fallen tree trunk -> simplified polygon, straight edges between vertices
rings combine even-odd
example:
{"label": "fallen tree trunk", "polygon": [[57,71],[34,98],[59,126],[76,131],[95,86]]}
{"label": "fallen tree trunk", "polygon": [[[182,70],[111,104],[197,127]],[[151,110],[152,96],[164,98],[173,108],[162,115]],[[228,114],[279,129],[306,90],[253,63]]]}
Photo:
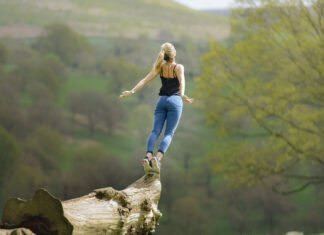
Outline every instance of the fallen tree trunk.
{"label": "fallen tree trunk", "polygon": [[8,230],[0,229],[0,235],[34,235],[36,234],[31,231],[31,230],[23,228],[17,228],[19,229],[14,229]]}
{"label": "fallen tree trunk", "polygon": [[29,234],[27,233],[10,233],[13,229],[22,228],[27,228],[38,235],[67,235],[71,234],[78,235],[85,234],[90,235],[117,234],[126,235],[150,234],[154,233],[160,217],[162,215],[158,209],[158,204],[161,192],[160,174],[150,172],[132,184],[122,191],[118,191],[110,187],[95,190],[89,194],[82,197],[62,202],[51,195],[44,189],[37,190],[33,198],[27,201],[15,198],[7,200],[3,214],[0,235],[7,234]]}

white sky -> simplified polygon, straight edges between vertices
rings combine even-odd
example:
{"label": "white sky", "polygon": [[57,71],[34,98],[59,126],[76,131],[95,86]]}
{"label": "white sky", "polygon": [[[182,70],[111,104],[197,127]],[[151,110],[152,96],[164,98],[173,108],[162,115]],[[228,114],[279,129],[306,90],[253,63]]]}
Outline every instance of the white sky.
{"label": "white sky", "polygon": [[233,5],[235,1],[233,0],[175,0],[178,2],[188,6],[189,7],[196,9],[221,9],[228,8]]}

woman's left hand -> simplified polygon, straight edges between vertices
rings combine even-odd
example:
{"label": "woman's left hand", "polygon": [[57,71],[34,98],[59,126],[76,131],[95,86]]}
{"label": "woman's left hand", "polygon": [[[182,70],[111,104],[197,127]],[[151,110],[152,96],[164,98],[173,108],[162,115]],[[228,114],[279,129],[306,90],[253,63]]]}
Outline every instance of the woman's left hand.
{"label": "woman's left hand", "polygon": [[192,104],[194,101],[194,99],[192,98],[187,97],[189,96],[183,95],[181,96],[183,101],[187,103]]}
{"label": "woman's left hand", "polygon": [[122,98],[130,96],[135,93],[132,91],[123,91],[119,97],[120,98]]}

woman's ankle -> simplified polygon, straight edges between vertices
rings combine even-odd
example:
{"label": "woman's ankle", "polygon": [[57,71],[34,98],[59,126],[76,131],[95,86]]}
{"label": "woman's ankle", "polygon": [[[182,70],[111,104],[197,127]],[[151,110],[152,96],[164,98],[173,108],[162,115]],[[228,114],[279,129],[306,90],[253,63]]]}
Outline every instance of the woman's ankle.
{"label": "woman's ankle", "polygon": [[147,156],[150,160],[153,156],[153,153],[149,151],[146,153],[146,158]]}
{"label": "woman's ankle", "polygon": [[162,151],[158,151],[156,155],[157,158],[161,161],[163,159],[164,153]]}

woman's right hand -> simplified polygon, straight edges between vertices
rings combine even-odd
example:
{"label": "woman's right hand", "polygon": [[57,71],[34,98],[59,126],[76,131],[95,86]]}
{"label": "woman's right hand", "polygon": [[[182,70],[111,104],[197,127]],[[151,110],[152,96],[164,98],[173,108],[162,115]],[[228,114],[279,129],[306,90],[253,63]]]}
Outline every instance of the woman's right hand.
{"label": "woman's right hand", "polygon": [[119,97],[120,98],[122,98],[130,96],[135,93],[132,91],[123,91]]}
{"label": "woman's right hand", "polygon": [[191,104],[194,102],[194,99],[192,98],[187,97],[189,96],[183,95],[181,97],[184,102]]}

